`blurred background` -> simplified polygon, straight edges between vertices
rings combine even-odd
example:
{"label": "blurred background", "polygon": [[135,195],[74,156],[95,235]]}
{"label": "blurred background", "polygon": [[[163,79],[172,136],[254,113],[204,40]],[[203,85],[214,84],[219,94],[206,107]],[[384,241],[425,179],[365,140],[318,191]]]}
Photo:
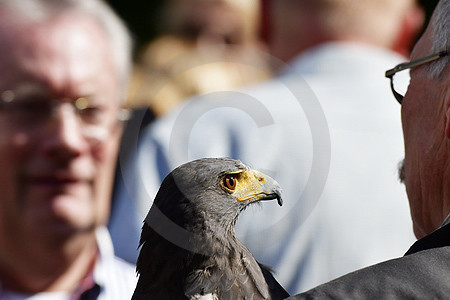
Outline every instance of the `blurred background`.
{"label": "blurred background", "polygon": [[[134,35],[136,44],[136,50],[138,50],[150,41],[163,33],[164,16],[162,13],[163,8],[165,7],[170,0],[153,1],[131,0],[126,1],[116,0],[107,0],[121,17],[123,18]],[[418,2],[424,7],[427,13],[427,21],[430,16],[432,11],[439,0],[419,0]],[[258,2],[258,0],[251,0],[254,2]]]}
{"label": "blurred background", "polygon": [[[353,226],[356,230],[351,234],[335,225],[355,224],[364,213],[354,214],[352,209],[363,205],[349,201],[352,196],[356,199],[367,198],[367,194],[377,200],[378,192],[367,192],[367,182],[384,182],[389,188],[381,188],[376,184],[374,190],[398,192],[400,200],[406,197],[402,186],[391,190],[391,185],[396,184],[394,167],[403,153],[398,105],[393,98],[383,75],[386,69],[406,60],[416,35],[428,21],[438,0],[422,0],[418,2],[425,10],[425,23],[422,11],[409,1],[342,1],[343,6],[351,9],[324,9],[324,19],[318,17],[321,10],[315,7],[318,1],[230,0],[198,0],[130,1],[108,0],[125,21],[133,34],[135,45],[133,74],[127,103],[130,108],[140,108],[124,131],[120,164],[126,166],[117,173],[130,183],[130,188],[117,188],[110,228],[118,255],[134,262],[143,217],[148,210],[149,196],[154,197],[162,179],[176,163],[164,147],[166,129],[171,130],[163,118],[154,131],[149,131],[139,143],[140,133],[136,135],[136,127],[140,130],[178,106],[184,99],[217,91],[229,91],[265,80],[277,74],[283,64],[279,59],[287,62],[294,53],[298,74],[308,76],[323,96],[323,105],[328,105],[329,120],[334,120],[335,144],[333,155],[343,160],[334,161],[334,183],[329,184],[328,195],[340,194],[343,202],[322,199],[322,211],[315,216],[323,216],[333,225],[315,224],[314,217],[308,227],[293,231],[297,238],[292,238],[289,232],[279,234],[280,247],[258,252],[257,258],[271,265],[283,275],[285,285],[292,292],[297,292],[363,266],[398,255],[409,245],[410,220],[407,208],[392,209],[392,205],[406,204],[406,199],[386,207],[382,201],[367,201],[366,214],[376,218],[373,207],[380,212],[380,220],[390,219],[394,211],[402,211],[405,219],[396,217],[398,234],[405,241],[399,242],[389,223],[370,222],[362,216],[365,225],[377,226],[378,237],[392,238],[393,243],[387,241],[379,242],[367,233],[376,231]],[[236,141],[255,141],[242,134],[246,130],[214,130],[215,118],[196,135],[205,143],[197,142],[198,154],[191,157],[218,156],[207,152],[212,149],[236,158],[252,161],[245,153],[257,154],[244,144]],[[294,170],[295,176],[287,171],[285,175],[286,190],[291,190],[294,198],[298,195],[297,170],[290,159],[303,151],[303,146],[286,152],[280,152],[272,157],[274,163],[266,169],[271,170]],[[332,39],[344,32],[352,32],[355,28],[360,29],[368,44],[342,45]],[[260,241],[259,223],[255,221],[246,234],[245,244],[253,242],[251,250],[268,249]],[[268,84],[255,99],[290,98]],[[323,238],[304,247],[294,241],[305,241],[314,228],[320,228],[320,234]],[[270,57],[265,40],[285,49],[290,58],[277,53]],[[289,146],[299,128],[310,128],[306,126],[283,126],[297,129],[287,131]],[[299,55],[316,43],[323,43],[319,50],[310,51],[304,59]],[[351,180],[344,186],[342,178],[354,178],[355,186],[361,187],[360,196],[355,197],[355,189]],[[357,236],[367,238],[367,251],[360,251]],[[346,177],[338,166],[366,166],[350,170]],[[366,258],[352,256],[348,250],[349,244],[356,253],[368,254]],[[279,124],[294,124],[283,113]],[[381,245],[379,258],[370,257],[377,252],[371,245]],[[324,21],[323,32],[329,25],[332,29],[321,35],[320,21]],[[145,175],[145,186],[140,187],[137,178]],[[134,158],[133,146],[143,150]],[[342,219],[330,220],[331,211]],[[386,243],[393,247],[391,254],[386,253]],[[362,121],[366,126],[355,128],[354,123]],[[296,217],[283,224],[298,224]],[[337,95],[346,100],[338,107]],[[273,41],[274,33],[273,26],[277,29],[277,43]],[[242,153],[227,154],[228,148]],[[323,7],[335,7],[323,0]],[[341,22],[342,15],[353,22]],[[353,153],[346,150],[350,140]],[[390,174],[393,180],[386,177],[374,174]],[[385,11],[380,3],[390,3]],[[330,11],[342,13],[335,18]],[[189,149],[181,140],[180,148]],[[342,191],[352,191],[348,198]],[[387,226],[384,234],[379,225]],[[217,142],[215,136],[228,142]],[[367,176],[374,179],[357,181]],[[300,6],[305,1],[312,6]],[[381,106],[379,99],[387,100]],[[345,253],[347,259],[342,259],[341,253]],[[330,210],[323,208],[329,203]],[[389,199],[381,194],[380,199]],[[302,278],[303,272],[309,276]],[[378,145],[374,140],[378,136]],[[327,249],[334,249],[326,254]]]}
{"label": "blurred background", "polygon": [[162,116],[175,107],[183,100],[194,95],[222,90],[228,90],[267,79],[271,74],[267,61],[266,49],[260,38],[260,1],[252,0],[169,0],[165,1],[141,2],[134,1],[126,5],[118,1],[110,1],[132,31],[136,47],[134,58],[135,62],[128,100],[128,105],[133,108],[149,106],[156,117]]}
{"label": "blurred background", "polygon": [[[132,108],[149,107],[155,117],[160,117],[178,105],[182,100],[199,94],[223,90],[231,90],[241,86],[259,82],[268,78],[273,74],[271,66],[268,65],[265,45],[263,42],[265,25],[261,14],[261,3],[268,0],[174,0],[152,1],[128,0],[130,1],[107,0],[127,24],[133,36],[135,45],[134,59],[135,63],[127,104]],[[427,22],[438,0],[421,0],[417,1],[426,9],[426,20]]]}

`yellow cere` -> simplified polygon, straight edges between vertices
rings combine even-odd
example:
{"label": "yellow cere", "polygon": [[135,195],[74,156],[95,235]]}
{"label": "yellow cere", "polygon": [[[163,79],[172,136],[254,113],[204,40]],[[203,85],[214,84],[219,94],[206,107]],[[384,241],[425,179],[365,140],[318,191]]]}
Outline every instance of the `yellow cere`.
{"label": "yellow cere", "polygon": [[253,200],[257,200],[261,197],[259,195],[263,192],[262,188],[266,182],[265,178],[263,174],[257,171],[251,170],[245,170],[236,174],[237,185],[232,195],[239,201]]}

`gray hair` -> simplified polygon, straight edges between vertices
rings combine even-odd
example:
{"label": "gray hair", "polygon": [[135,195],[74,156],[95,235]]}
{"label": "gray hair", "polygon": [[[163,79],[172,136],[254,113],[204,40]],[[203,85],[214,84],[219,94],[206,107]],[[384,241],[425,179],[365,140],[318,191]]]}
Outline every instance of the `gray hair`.
{"label": "gray hair", "polygon": [[82,14],[90,17],[97,22],[102,28],[111,42],[111,48],[113,52],[113,56],[117,65],[121,82],[121,87],[122,97],[126,96],[131,70],[132,44],[130,35],[125,25],[112,9],[102,0],[0,0],[0,8],[6,6],[18,11],[20,17],[39,22],[48,18],[54,14],[69,10],[78,12]]}
{"label": "gray hair", "polygon": [[[432,26],[433,43],[431,51],[432,53],[436,53],[444,50],[450,51],[450,0],[441,0],[436,7],[434,14],[430,22],[430,26]],[[441,76],[445,70],[448,65],[449,61],[449,56],[446,56],[430,64],[430,75],[435,78]]]}

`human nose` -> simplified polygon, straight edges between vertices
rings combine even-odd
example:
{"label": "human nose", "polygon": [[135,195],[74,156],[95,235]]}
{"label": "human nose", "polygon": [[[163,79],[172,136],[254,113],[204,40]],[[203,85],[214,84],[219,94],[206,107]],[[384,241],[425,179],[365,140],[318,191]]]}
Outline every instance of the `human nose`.
{"label": "human nose", "polygon": [[78,118],[71,104],[69,103],[63,103],[58,109],[53,112],[53,117],[51,122],[48,123],[47,134],[44,138],[44,151],[47,155],[60,160],[67,160],[81,155],[85,151],[88,146],[83,136],[82,131]]}

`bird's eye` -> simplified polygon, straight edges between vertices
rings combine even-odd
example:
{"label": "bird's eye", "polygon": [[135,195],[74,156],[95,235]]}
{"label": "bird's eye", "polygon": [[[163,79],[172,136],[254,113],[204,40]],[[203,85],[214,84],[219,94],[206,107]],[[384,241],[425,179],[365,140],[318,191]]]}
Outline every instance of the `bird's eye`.
{"label": "bird's eye", "polygon": [[235,175],[227,175],[226,177],[225,175],[223,182],[224,186],[230,190],[235,190],[237,183],[237,181]]}

